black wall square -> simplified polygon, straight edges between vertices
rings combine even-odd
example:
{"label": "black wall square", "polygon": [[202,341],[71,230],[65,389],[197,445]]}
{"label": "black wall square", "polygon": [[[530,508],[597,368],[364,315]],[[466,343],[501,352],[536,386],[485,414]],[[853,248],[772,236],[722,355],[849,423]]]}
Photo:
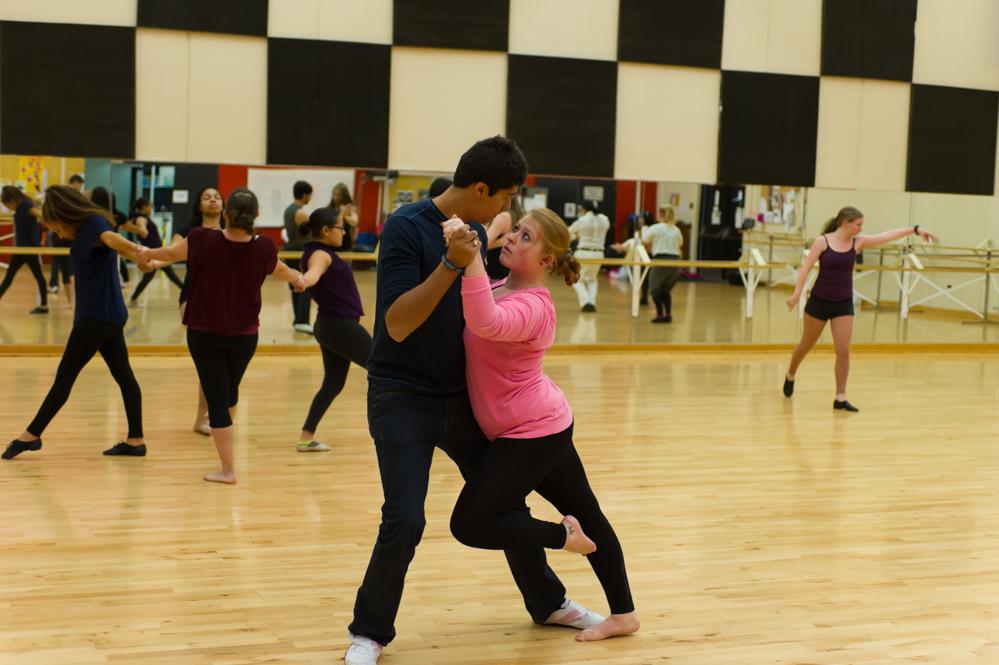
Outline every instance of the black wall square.
{"label": "black wall square", "polygon": [[911,90],[906,190],[963,194],[993,195],[995,183],[997,128],[999,124],[999,92],[921,85],[914,85]]}
{"label": "black wall square", "polygon": [[719,68],[721,64],[725,0],[621,0],[619,12],[618,60],[625,61],[712,68]]}
{"label": "black wall square", "polygon": [[821,71],[822,75],[859,77],[903,81],[911,81],[913,68],[916,10],[917,0],[823,0]]}
{"label": "black wall square", "polygon": [[764,184],[814,186],[819,99],[819,77],[811,77],[723,71],[721,84],[722,106],[719,141],[718,182],[732,184]]}
{"label": "black wall square", "polygon": [[473,4],[463,0],[394,0],[393,23],[393,44],[399,46],[431,47],[479,50],[506,51],[508,47],[509,21],[509,0],[476,0]]}
{"label": "black wall square", "polygon": [[611,62],[516,55],[509,55],[506,135],[518,141],[527,158],[533,173],[613,177],[616,124],[617,63]]}
{"label": "black wall square", "polygon": [[[388,160],[389,111],[391,47],[383,45],[273,38],[268,43],[268,73],[267,162],[280,164],[370,167],[385,168]],[[429,100],[411,100],[415,103],[429,103]]]}
{"label": "black wall square", "polygon": [[0,22],[0,151],[7,153],[132,158],[135,150],[135,32],[133,28],[13,22]]}
{"label": "black wall square", "polygon": [[266,36],[268,24],[268,0],[138,0],[138,26],[143,27],[260,36]]}

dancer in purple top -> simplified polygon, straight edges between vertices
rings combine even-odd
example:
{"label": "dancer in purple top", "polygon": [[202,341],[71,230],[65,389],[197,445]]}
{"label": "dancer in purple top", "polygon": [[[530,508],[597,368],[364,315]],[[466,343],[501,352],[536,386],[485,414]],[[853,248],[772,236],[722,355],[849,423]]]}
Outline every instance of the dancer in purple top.
{"label": "dancer in purple top", "polygon": [[307,222],[298,225],[300,236],[311,238],[305,244],[300,266],[308,292],[302,296],[312,298],[318,306],[318,313],[314,329],[314,335],[321,348],[324,370],[323,383],[312,401],[296,447],[299,452],[317,452],[331,450],[328,446],[314,439],[319,422],[344,386],[351,362],[365,369],[371,349],[371,336],[358,320],[364,314],[360,297],[351,267],[333,251],[341,247],[348,232],[340,210],[325,206],[312,212]]}
{"label": "dancer in purple top", "polygon": [[854,320],[853,289],[853,273],[858,253],[864,249],[916,234],[928,243],[937,239],[930,232],[920,229],[919,225],[889,230],[873,236],[861,235],[864,222],[863,213],[852,207],[844,207],[826,224],[822,235],[815,240],[800,269],[795,291],[787,301],[790,310],[797,306],[809,273],[817,260],[821,268],[806,304],[802,337],[793,353],[783,388],[784,395],[789,398],[793,395],[795,376],[799,365],[820,337],[827,320],[830,324],[836,353],[835,375],[836,379],[836,395],[833,406],[836,410],[859,411],[845,398],[850,359],[849,350],[852,337]]}

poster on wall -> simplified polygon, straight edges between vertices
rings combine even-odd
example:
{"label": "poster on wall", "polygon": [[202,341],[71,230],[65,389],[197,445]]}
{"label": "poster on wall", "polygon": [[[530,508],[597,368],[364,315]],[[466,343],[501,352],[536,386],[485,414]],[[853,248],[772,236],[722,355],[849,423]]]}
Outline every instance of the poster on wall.
{"label": "poster on wall", "polygon": [[30,197],[36,197],[40,192],[44,191],[46,176],[42,167],[42,157],[38,156],[22,156],[18,158],[18,181],[23,184],[23,191]]}
{"label": "poster on wall", "polygon": [[583,199],[594,202],[599,203],[604,200],[604,188],[600,186],[583,186]]}
{"label": "poster on wall", "polygon": [[309,212],[329,204],[334,186],[339,183],[344,183],[353,198],[355,171],[350,169],[249,168],[247,187],[257,195],[260,205],[260,215],[255,226],[276,228],[283,227],[284,211],[293,201],[293,187],[295,182],[301,180],[309,183],[313,189],[312,200],[304,209]]}

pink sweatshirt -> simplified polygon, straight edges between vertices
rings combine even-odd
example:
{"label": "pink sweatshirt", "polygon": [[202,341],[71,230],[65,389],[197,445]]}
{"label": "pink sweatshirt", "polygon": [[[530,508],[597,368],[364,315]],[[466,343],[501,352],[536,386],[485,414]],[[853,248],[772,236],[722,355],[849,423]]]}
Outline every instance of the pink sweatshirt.
{"label": "pink sweatshirt", "polygon": [[548,290],[544,288],[531,288],[516,291],[494,300],[487,276],[462,278],[463,311],[466,322],[464,338],[468,392],[476,420],[488,438],[537,438],[561,432],[572,424],[573,416],[564,394],[542,371],[543,355],[555,338],[556,312]]}

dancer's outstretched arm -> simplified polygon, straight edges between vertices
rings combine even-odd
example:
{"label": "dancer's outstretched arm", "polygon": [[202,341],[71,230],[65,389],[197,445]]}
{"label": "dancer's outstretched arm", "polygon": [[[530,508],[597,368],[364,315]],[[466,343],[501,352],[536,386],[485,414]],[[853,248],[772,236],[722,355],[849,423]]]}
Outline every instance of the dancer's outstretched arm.
{"label": "dancer's outstretched arm", "polygon": [[876,246],[912,235],[917,235],[924,241],[929,243],[937,240],[936,236],[924,229],[920,229],[918,224],[917,226],[899,228],[888,230],[878,234],[869,236],[863,235],[857,236],[856,241],[856,250],[860,252],[863,248]]}

